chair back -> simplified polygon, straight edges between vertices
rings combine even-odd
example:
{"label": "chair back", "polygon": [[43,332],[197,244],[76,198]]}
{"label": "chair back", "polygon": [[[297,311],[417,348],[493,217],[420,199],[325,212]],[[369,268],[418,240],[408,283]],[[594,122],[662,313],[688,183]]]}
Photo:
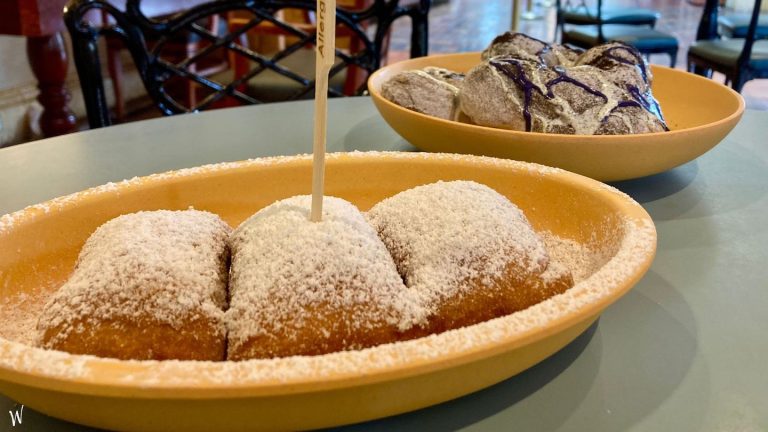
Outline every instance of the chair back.
{"label": "chair back", "polygon": [[607,42],[603,32],[602,5],[602,0],[597,0],[597,7],[596,12],[597,16],[596,18],[598,23],[597,32],[598,36],[598,40],[601,44]]}
{"label": "chair back", "polygon": [[718,31],[718,20],[719,4],[720,0],[706,0],[702,12],[702,16],[698,26],[696,40],[710,40],[719,38]]}
{"label": "chair back", "polygon": [[[286,99],[299,99],[312,94],[314,89],[314,73],[302,75],[281,63],[292,54],[317,45],[315,24],[290,22],[280,17],[285,9],[304,11],[307,16],[314,16],[316,0],[240,0],[214,1],[198,4],[180,13],[157,19],[147,17],[142,11],[141,0],[127,0],[124,12],[107,0],[72,0],[65,9],[65,21],[72,38],[73,54],[85,100],[90,126],[94,128],[111,124],[99,58],[99,39],[106,36],[120,39],[130,53],[145,87],[154,104],[166,115],[203,110],[214,107],[226,100],[244,105],[264,102],[247,92],[248,81],[268,70],[288,80],[298,89]],[[337,35],[343,34],[355,41],[355,49],[336,49],[336,63],[330,71],[331,76],[362,71],[369,74],[380,67],[388,31],[394,20],[408,15],[412,22],[411,57],[427,55],[427,15],[432,0],[421,0],[400,6],[399,0],[373,0],[370,6],[361,10],[337,8]],[[243,61],[252,66],[239,76],[230,77],[229,82],[199,73],[199,65],[215,56]],[[265,54],[250,48],[247,42],[248,34],[259,29],[286,39],[278,51]],[[191,82],[204,91],[200,101],[187,107],[169,92],[170,83],[180,80]],[[169,45],[180,37],[193,37],[202,42],[198,49],[181,58],[169,59],[166,52]],[[226,27],[220,32],[204,24],[213,18],[235,16],[247,19],[235,28]],[[102,11],[107,18],[94,21],[93,11]],[[330,88],[328,96],[341,96],[340,90]],[[364,81],[358,89],[358,93],[364,90]]]}
{"label": "chair back", "polygon": [[[702,13],[697,32],[696,40],[708,40],[719,39],[718,28],[718,20],[719,0],[706,0]],[[762,0],[755,0],[746,37],[744,39],[744,44],[738,60],[739,67],[743,67],[749,64],[758,26],[758,22],[761,9]]]}
{"label": "chair back", "polygon": [[594,15],[586,0],[581,0],[574,7],[569,0],[566,0],[564,5],[561,0],[555,0],[556,14],[556,38],[558,29],[564,32],[565,18],[565,11],[578,11],[583,10],[584,14],[594,20],[597,26],[598,40],[604,43],[605,39],[602,26],[603,24],[603,0],[596,0],[595,5]]}
{"label": "chair back", "polygon": [[758,22],[761,9],[762,0],[755,0],[748,31],[745,40],[743,48],[739,58],[739,64],[744,65],[749,64],[758,26]]}

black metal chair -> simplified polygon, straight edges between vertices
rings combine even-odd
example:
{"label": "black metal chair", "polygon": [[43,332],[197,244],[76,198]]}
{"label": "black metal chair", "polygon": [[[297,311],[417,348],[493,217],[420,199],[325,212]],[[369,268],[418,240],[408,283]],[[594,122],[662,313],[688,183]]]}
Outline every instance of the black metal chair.
{"label": "black metal chair", "polygon": [[[604,13],[602,0],[598,0],[596,9],[591,24],[586,21],[567,21],[565,13],[558,12],[558,24],[561,29],[561,43],[567,44],[587,49],[611,41],[619,41],[633,46],[640,52],[646,55],[660,53],[669,54],[671,67],[675,67],[678,48],[678,41],[674,36],[657,30],[653,27],[659,15],[655,14],[653,19],[646,17],[645,21],[639,19],[633,23],[629,18],[633,17],[632,13],[623,17],[618,11],[612,12],[610,16]],[[635,18],[642,17],[639,13]],[[625,9],[626,12],[632,9]]]}
{"label": "black metal chair", "polygon": [[[90,127],[95,128],[111,125],[111,121],[103,83],[99,45],[100,37],[108,35],[120,38],[130,53],[145,87],[154,104],[166,115],[197,111],[230,104],[254,104],[268,101],[250,91],[250,83],[266,75],[271,82],[277,77],[290,84],[294,90],[284,95],[286,100],[311,97],[314,89],[314,58],[310,50],[316,44],[316,33],[313,27],[299,25],[280,19],[278,12],[289,9],[315,14],[316,0],[238,0],[216,1],[197,5],[181,13],[159,20],[148,19],[141,11],[141,0],[127,0],[125,11],[118,10],[106,0],[72,0],[65,9],[64,18],[72,39],[75,62],[84,96]],[[427,55],[428,31],[427,17],[431,0],[420,0],[401,5],[399,0],[375,0],[370,7],[360,11],[337,9],[337,35],[342,33],[355,40],[358,51],[336,49],[336,62],[330,73],[332,83],[345,74],[362,70],[368,75],[380,67],[389,28],[396,19],[407,15],[411,20],[411,57]],[[252,66],[236,75],[231,71],[221,77],[202,76],[195,72],[195,65],[213,57],[220,57],[223,52],[239,61],[232,62],[242,66],[243,61]],[[270,32],[287,37],[285,45],[277,52],[261,53],[248,47],[247,34],[261,26],[267,26]],[[180,33],[195,35],[209,43],[186,59],[168,58],[163,48]],[[249,18],[245,23],[223,34],[215,34],[200,24],[205,18],[216,15],[227,16],[231,14]],[[180,80],[195,82],[204,93],[193,106],[188,106],[176,99],[168,89]],[[110,16],[110,25],[92,24],[93,10],[99,10]],[[309,58],[311,68],[297,67],[297,57]],[[342,96],[342,88],[331,86],[328,96]],[[361,94],[365,88],[364,81],[356,91]]]}
{"label": "black metal chair", "polygon": [[711,77],[712,71],[718,71],[726,76],[726,84],[730,83],[733,89],[740,92],[746,82],[752,79],[761,78],[768,78],[768,40],[756,40],[756,36],[762,0],[755,0],[754,8],[750,20],[748,31],[744,38],[721,39],[717,33],[718,21],[718,0],[707,0],[702,15],[697,34],[697,39],[690,47],[688,53],[688,70],[702,75]]}
{"label": "black metal chair", "polygon": [[647,26],[653,29],[661,15],[658,11],[642,8],[606,7],[603,4],[603,0],[597,0],[594,6],[588,5],[585,0],[580,0],[576,5],[572,4],[570,0],[565,0],[565,4],[560,0],[556,0],[557,24],[556,33],[561,30],[565,24],[582,25],[615,24],[636,25]]}

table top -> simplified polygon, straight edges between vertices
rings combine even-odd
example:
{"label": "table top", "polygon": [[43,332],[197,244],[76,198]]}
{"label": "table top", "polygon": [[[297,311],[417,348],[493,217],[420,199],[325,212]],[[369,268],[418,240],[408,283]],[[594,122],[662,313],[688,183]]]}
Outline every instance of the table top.
{"label": "table top", "polygon": [[[650,270],[634,289],[607,310],[596,324],[557,354],[517,376],[469,396],[415,412],[340,429],[345,430],[416,430],[431,429],[571,431],[734,431],[768,431],[768,291],[768,231],[765,224],[768,211],[768,112],[747,111],[739,125],[721,144],[693,162],[659,175],[612,184],[639,201],[652,217],[658,230],[658,253]],[[0,150],[0,214],[103,183],[185,167],[264,156],[304,153],[311,151],[312,102],[293,102],[231,109],[145,121],[53,138]],[[386,125],[367,98],[330,100],[328,151],[415,150]],[[23,431],[90,431],[94,430],[61,422],[26,408],[23,412]],[[14,402],[0,394],[0,412],[19,409]]]}

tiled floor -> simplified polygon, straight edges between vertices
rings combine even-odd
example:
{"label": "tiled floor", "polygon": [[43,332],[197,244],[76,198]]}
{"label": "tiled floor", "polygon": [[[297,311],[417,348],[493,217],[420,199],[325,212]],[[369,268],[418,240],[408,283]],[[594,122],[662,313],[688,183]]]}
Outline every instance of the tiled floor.
{"label": "tiled floor", "polygon": [[[511,26],[511,8],[512,0],[452,0],[433,6],[430,14],[430,54],[483,50],[496,35],[509,30]],[[701,13],[701,7],[693,5],[683,0],[604,0],[604,4],[649,8],[657,10],[663,15],[657,25],[658,29],[676,36],[680,44],[677,64],[681,69],[685,67],[688,47],[694,39]],[[543,17],[536,20],[520,20],[520,31],[546,41],[554,41],[554,29],[555,15],[554,8],[535,5],[532,10]],[[768,110],[768,80],[754,80],[747,83],[742,93],[747,103],[747,108]],[[396,23],[392,42],[390,60],[396,60],[407,57],[410,23],[406,18]],[[652,55],[651,62],[668,66],[670,59],[665,55]]]}

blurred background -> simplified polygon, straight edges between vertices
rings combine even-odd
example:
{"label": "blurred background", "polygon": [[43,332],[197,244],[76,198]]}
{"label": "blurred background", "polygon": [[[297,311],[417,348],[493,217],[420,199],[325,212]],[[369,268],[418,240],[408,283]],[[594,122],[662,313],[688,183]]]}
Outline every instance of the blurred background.
{"label": "blurred background", "polygon": [[[63,127],[78,131],[87,128],[84,104],[76,71],[73,65],[69,37],[62,25],[54,38],[29,36],[45,33],[43,28],[21,28],[26,24],[17,22],[26,4],[35,4],[40,14],[53,23],[61,19],[55,6],[65,3],[60,0],[20,1],[5,2],[0,20],[0,121],[0,147],[10,146],[57,133],[45,132],[40,124],[42,106],[36,99],[39,93],[38,80],[30,65],[32,56],[43,57],[37,73],[61,73],[69,96],[65,94],[49,96],[50,103],[66,102],[74,117],[69,119],[74,123]],[[433,2],[429,15],[429,54],[483,50],[495,36],[512,28],[512,0],[440,0]],[[703,8],[704,0],[604,0],[613,8],[645,8],[657,11],[660,16],[655,28],[676,38],[679,45],[676,68],[685,68],[688,48],[695,39]],[[114,122],[124,122],[160,116],[159,112],[150,101],[127,51],[116,49],[109,53],[117,62],[120,93],[119,114]],[[560,41],[556,29],[557,4],[552,0],[520,0],[519,31],[549,42]],[[411,25],[407,17],[394,22],[384,62],[392,63],[409,57]],[[768,83],[764,80],[752,80],[747,83],[742,92],[749,109],[768,110]],[[729,0],[721,2],[721,12],[749,15],[754,4],[752,0]],[[115,71],[107,71],[107,64],[103,64],[106,96],[112,109],[116,109],[114,85]],[[65,71],[55,70],[55,63],[47,64],[46,58],[59,56],[62,48],[69,53],[66,60],[69,64]],[[650,54],[650,62],[669,66],[669,57],[664,54]],[[767,2],[762,5],[763,10],[768,10]],[[105,44],[101,48],[104,52],[109,49]],[[157,13],[173,13],[170,9]],[[715,74],[714,78],[722,81],[722,77]],[[179,3],[189,3],[194,1],[186,0]]]}

